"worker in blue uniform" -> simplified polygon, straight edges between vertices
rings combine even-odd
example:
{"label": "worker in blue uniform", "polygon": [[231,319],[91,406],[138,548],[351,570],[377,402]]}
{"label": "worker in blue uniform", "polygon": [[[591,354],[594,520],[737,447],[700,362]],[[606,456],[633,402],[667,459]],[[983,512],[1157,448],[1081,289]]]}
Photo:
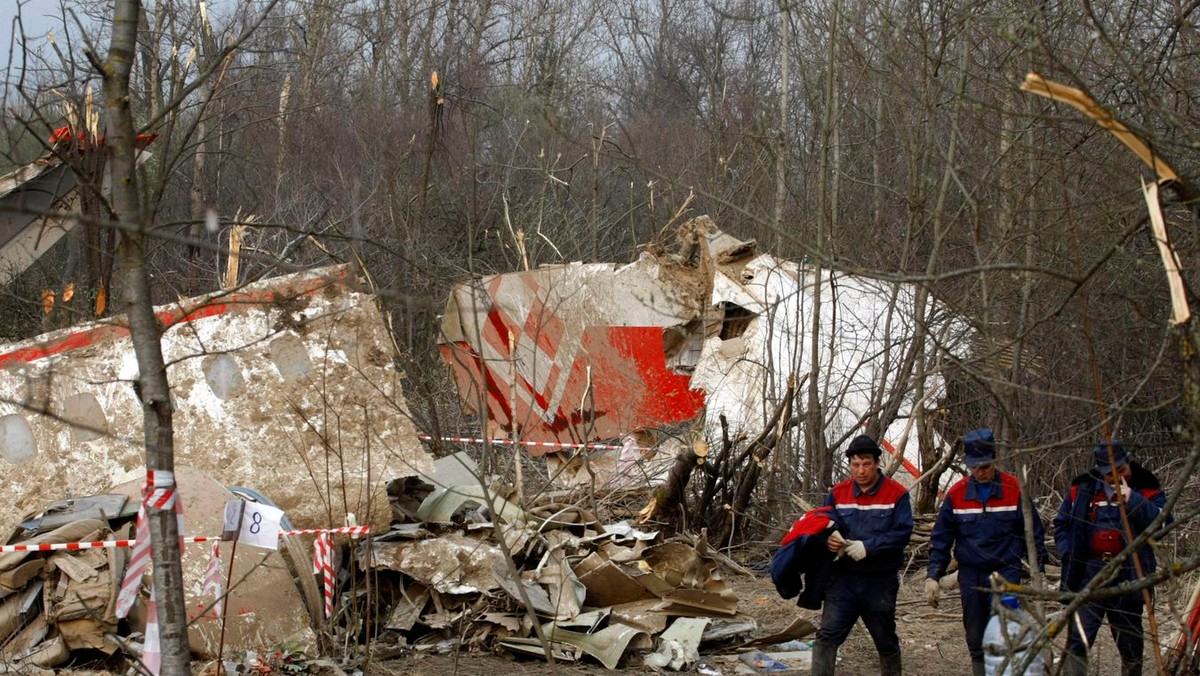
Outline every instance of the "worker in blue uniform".
{"label": "worker in blue uniform", "polygon": [[[1166,498],[1159,481],[1153,473],[1132,460],[1128,450],[1120,440],[1098,444],[1093,450],[1094,469],[1074,479],[1054,520],[1054,535],[1057,552],[1063,559],[1062,587],[1068,591],[1078,591],[1085,587],[1114,556],[1122,553],[1129,543],[1129,536],[1136,537],[1145,531],[1165,506]],[[1142,672],[1144,595],[1139,591],[1087,602],[1079,608],[1077,622],[1068,622],[1069,629],[1064,676],[1082,676],[1087,673],[1089,648],[1093,643],[1106,616],[1122,662],[1121,676],[1140,676]],[[1157,562],[1149,544],[1140,547],[1122,563],[1115,577],[1107,585],[1112,586],[1138,579],[1154,572]],[[1121,514],[1122,508],[1126,512],[1130,531],[1126,530]]]}
{"label": "worker in blue uniform", "polygon": [[835,485],[826,498],[825,505],[832,506],[838,530],[828,538],[827,549],[835,554],[825,592],[821,624],[813,644],[813,676],[833,676],[838,650],[860,617],[879,653],[881,676],[900,676],[902,669],[900,642],[896,630],[896,602],[899,585],[899,571],[904,562],[903,552],[911,537],[913,522],[910,498],[904,486],[883,474],[880,464],[882,449],[873,438],[862,435],[853,439],[845,452],[849,464],[850,478]]}
{"label": "worker in blue uniform", "polygon": [[[983,637],[991,612],[990,576],[997,573],[1009,582],[1018,583],[1021,578],[1023,560],[1027,558],[1024,515],[1019,482],[1014,475],[998,470],[996,466],[996,443],[991,429],[983,428],[968,432],[963,439],[965,463],[971,473],[950,487],[940,510],[930,537],[930,560],[927,571],[926,596],[929,604],[936,609],[940,598],[939,579],[947,573],[952,557],[957,560],[963,623],[973,676],[985,674]],[[1047,558],[1043,524],[1035,510],[1032,521],[1037,564],[1043,571]]]}

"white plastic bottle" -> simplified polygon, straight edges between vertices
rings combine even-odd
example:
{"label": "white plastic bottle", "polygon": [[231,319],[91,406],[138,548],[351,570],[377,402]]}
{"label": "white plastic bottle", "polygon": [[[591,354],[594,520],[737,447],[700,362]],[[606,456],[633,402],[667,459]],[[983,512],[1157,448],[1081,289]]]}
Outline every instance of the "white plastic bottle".
{"label": "white plastic bottle", "polygon": [[[1014,596],[1005,594],[1001,599],[999,613],[992,615],[984,632],[983,641],[985,672],[986,676],[1017,676],[1015,669],[1026,655],[1026,651],[1037,635],[1038,630],[1032,618],[1019,606],[1019,600]],[[1021,674],[1025,676],[1043,676],[1045,672],[1043,656],[1039,653]]]}

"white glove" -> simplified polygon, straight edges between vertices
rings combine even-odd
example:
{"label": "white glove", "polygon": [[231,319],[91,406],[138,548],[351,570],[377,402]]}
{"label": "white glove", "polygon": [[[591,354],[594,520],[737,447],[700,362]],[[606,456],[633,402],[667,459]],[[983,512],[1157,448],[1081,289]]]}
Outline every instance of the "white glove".
{"label": "white glove", "polygon": [[860,540],[847,540],[845,548],[845,553],[855,561],[861,561],[866,557],[867,553],[864,543]]}
{"label": "white glove", "polygon": [[835,530],[828,536],[827,549],[832,552],[836,552],[835,559],[839,559],[845,554],[844,545],[846,541],[840,533],[839,531]]}
{"label": "white glove", "polygon": [[927,602],[930,607],[936,609],[938,608],[940,597],[940,586],[937,580],[930,578],[928,578],[925,583],[925,593]]}
{"label": "white glove", "polygon": [[1131,489],[1129,485],[1122,479],[1119,489],[1125,502],[1129,501],[1131,497]]}

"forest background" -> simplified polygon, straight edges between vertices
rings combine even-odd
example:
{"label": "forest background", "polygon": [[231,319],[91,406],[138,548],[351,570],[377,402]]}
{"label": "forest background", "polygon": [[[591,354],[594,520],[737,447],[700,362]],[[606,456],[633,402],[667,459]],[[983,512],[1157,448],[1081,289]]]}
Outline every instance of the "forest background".
{"label": "forest background", "polygon": [[[1199,1],[935,2],[833,0],[796,4],[749,0],[713,4],[691,0],[367,0],[348,2],[276,0],[208,5],[170,0],[139,5],[128,102],[136,131],[158,134],[137,183],[151,300],[160,303],[221,288],[231,231],[242,238],[241,282],[336,262],[353,262],[372,279],[391,315],[411,409],[423,430],[455,433],[468,428],[437,354],[439,312],[453,282],[568,260],[628,262],[648,245],[673,246],[674,228],[691,215],[708,214],[725,230],[774,254],[813,266],[914,285],[978,329],[970,357],[950,359],[945,397],[924,403],[921,451],[934,460],[966,429],[996,428],[1007,467],[1024,466],[1031,494],[1050,511],[1072,475],[1091,466],[1090,448],[1101,439],[1118,436],[1169,483],[1197,452],[1187,382],[1190,366],[1172,324],[1167,285],[1139,182],[1153,173],[1108,133],[1076,111],[1018,90],[1028,71],[1085,90],[1168,159],[1182,178],[1163,192],[1168,226],[1186,281],[1194,278],[1200,250],[1195,209],[1185,188],[1197,171]],[[52,128],[105,128],[101,90],[114,8],[108,3],[66,0],[52,14],[13,20],[4,87],[0,160],[8,171],[45,153]],[[64,251],[18,277],[0,296],[0,336],[13,340],[93,318],[100,292],[120,287],[124,265],[103,204],[92,204],[93,218]],[[773,539],[795,508],[790,496],[817,501],[837,474],[834,440],[822,428],[826,408],[813,379],[773,457],[782,472],[754,505],[746,536]],[[867,423],[878,431],[900,413],[883,392]],[[61,296],[70,284],[76,299],[45,312],[44,291]],[[1194,509],[1195,498],[1184,494],[1179,509]],[[907,387],[928,375],[917,365]]]}

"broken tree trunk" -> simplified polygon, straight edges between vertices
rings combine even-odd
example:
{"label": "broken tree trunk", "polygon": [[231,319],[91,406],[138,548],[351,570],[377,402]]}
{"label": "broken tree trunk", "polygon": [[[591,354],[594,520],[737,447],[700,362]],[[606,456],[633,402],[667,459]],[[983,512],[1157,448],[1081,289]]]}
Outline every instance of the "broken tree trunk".
{"label": "broken tree trunk", "polygon": [[724,547],[730,544],[744,522],[740,517],[744,515],[752,497],[767,458],[784,437],[787,430],[792,423],[792,404],[796,391],[795,374],[789,376],[783,400],[758,438],[754,439],[748,447],[749,459],[744,471],[738,472],[738,480],[734,493],[734,498],[717,533],[716,541],[719,547]]}
{"label": "broken tree trunk", "polygon": [[[745,437],[741,433],[732,441],[724,434],[721,451],[714,457],[707,452],[707,444],[698,442],[677,456],[664,485],[658,492],[644,515],[647,519],[655,515],[677,526],[703,524],[715,535],[713,542],[719,547],[728,546],[741,530],[746,520],[741,518],[749,507],[765,463],[789,429],[797,424],[799,419],[791,414],[798,387],[792,374],[782,400],[760,434],[746,444],[739,454],[733,454],[734,446]],[[696,467],[703,467],[705,482],[698,499],[694,504],[688,506],[686,490]]]}

